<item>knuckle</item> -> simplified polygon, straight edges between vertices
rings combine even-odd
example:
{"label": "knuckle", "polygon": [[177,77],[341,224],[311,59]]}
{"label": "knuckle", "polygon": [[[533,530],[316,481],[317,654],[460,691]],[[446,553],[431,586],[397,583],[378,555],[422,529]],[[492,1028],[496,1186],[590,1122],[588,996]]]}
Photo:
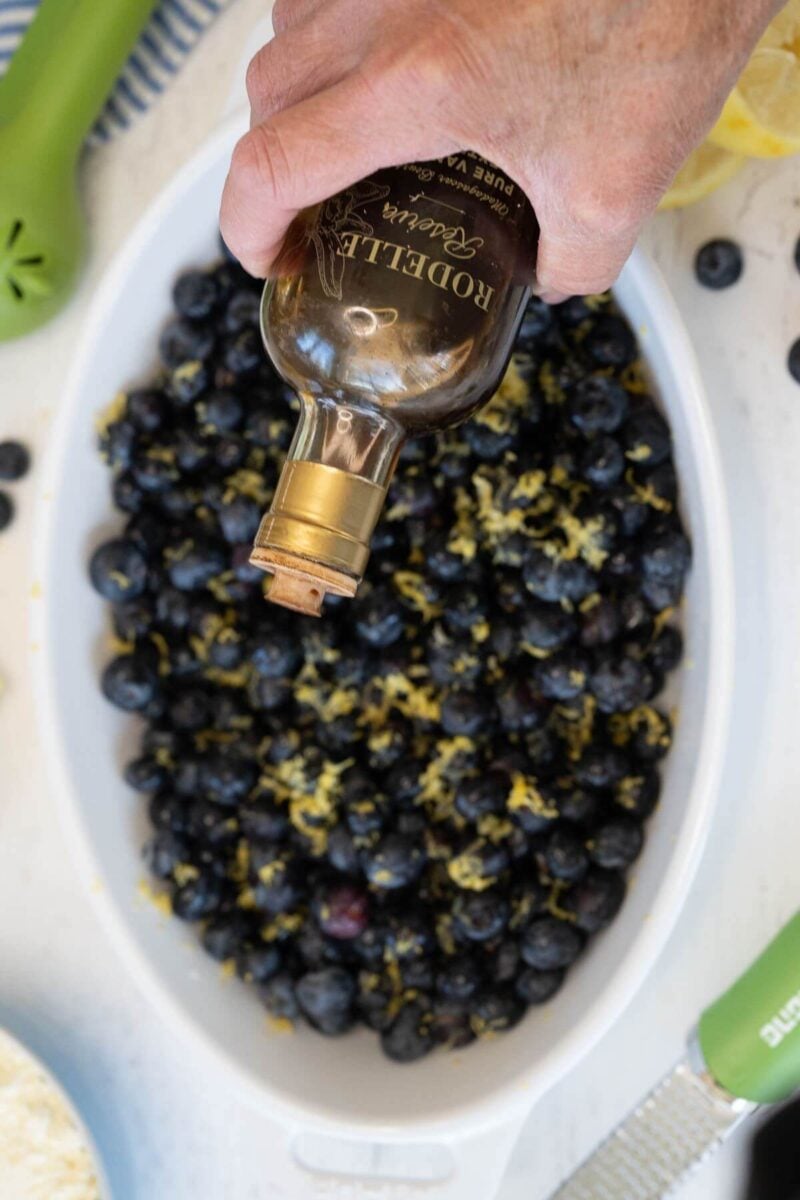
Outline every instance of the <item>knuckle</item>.
{"label": "knuckle", "polygon": [[262,100],[264,87],[269,77],[264,67],[265,48],[262,48],[250,61],[247,68],[245,80],[247,95],[251,105]]}

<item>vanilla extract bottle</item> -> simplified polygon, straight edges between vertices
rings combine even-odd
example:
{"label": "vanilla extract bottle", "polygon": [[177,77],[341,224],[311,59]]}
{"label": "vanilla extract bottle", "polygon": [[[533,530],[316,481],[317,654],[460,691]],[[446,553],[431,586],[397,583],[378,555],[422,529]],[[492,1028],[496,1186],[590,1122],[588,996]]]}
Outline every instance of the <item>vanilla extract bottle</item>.
{"label": "vanilla extract bottle", "polygon": [[267,350],[278,372],[299,394],[301,407],[298,426],[269,511],[263,516],[250,561],[273,575],[267,597],[273,602],[317,616],[327,593],[353,597],[367,565],[370,541],[404,440],[464,421],[493,395],[505,370],[533,282],[538,231],[535,215],[522,190],[485,160],[470,151],[443,160],[385,169],[300,215],[293,224],[262,300],[262,330]]}

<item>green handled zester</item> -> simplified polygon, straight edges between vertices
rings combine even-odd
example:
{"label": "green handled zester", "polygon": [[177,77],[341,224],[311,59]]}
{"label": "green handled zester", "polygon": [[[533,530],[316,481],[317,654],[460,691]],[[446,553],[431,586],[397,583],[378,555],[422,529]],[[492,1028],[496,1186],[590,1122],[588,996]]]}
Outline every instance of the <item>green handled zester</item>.
{"label": "green handled zester", "polygon": [[86,243],[85,222],[78,196],[76,173],[80,149],[147,19],[156,0],[43,0],[0,83],[0,341],[21,335],[48,320],[68,298],[82,262]]}
{"label": "green handled zester", "polygon": [[800,1085],[800,912],[785,927],[748,971],[701,1016],[686,1057],[556,1193],[552,1200],[663,1200],[758,1106],[785,1101]]}

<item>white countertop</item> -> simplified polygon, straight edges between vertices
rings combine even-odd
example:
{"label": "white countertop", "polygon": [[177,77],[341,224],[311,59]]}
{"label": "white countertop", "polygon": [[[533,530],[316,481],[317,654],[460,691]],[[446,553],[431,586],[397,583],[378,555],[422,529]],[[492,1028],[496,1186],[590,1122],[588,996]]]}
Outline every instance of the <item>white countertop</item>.
{"label": "white countertop", "polygon": [[[800,903],[796,854],[800,839],[800,759],[796,662],[800,659],[800,387],[786,374],[786,352],[800,332],[800,277],[793,265],[794,242],[800,232],[800,161],[751,166],[726,191],[684,214],[659,217],[645,236],[676,294],[700,357],[721,445],[735,527],[738,621],[735,717],[723,788],[707,853],[674,935],[643,990],[602,1044],[531,1113],[506,1177],[501,1200],[544,1200],[554,1186],[681,1054],[685,1035],[702,1007],[728,984]],[[19,518],[0,538],[0,671],[7,687],[0,703],[0,1020],[42,1048],[77,1092],[108,1159],[117,1200],[259,1200],[267,1196],[274,1125],[244,1105],[204,1063],[195,1063],[138,995],[98,921],[85,886],[63,852],[53,794],[46,785],[36,735],[28,656],[37,652],[26,635],[30,541],[38,478],[36,471],[15,490]],[[84,172],[93,232],[92,261],[79,294],[60,319],[27,340],[0,348],[0,437],[22,437],[40,454],[89,296],[100,271],[146,203],[216,124],[228,100],[231,75],[264,4],[262,0],[238,0],[210,31],[169,93],[130,133],[92,154]],[[704,291],[693,280],[695,247],[714,235],[732,235],[746,248],[746,273],[740,285],[719,295]],[[684,1200],[733,1200],[742,1182],[744,1141],[725,1149],[681,1195]]]}

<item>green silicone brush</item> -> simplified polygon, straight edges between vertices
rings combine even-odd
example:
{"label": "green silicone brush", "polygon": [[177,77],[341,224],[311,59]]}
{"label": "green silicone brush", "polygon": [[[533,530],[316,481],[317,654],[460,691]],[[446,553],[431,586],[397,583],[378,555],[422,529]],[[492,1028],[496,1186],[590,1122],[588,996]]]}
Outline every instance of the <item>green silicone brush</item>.
{"label": "green silicone brush", "polygon": [[800,1087],[800,912],[785,927],[748,971],[702,1015],[688,1054],[557,1193],[553,1200],[658,1200],[671,1195],[688,1174],[758,1106],[782,1102]]}
{"label": "green silicone brush", "polygon": [[17,337],[44,323],[65,303],[74,287],[86,248],[86,225],[78,194],[77,169],[81,148],[136,40],[155,5],[155,0],[43,0],[0,83],[0,340]]}

